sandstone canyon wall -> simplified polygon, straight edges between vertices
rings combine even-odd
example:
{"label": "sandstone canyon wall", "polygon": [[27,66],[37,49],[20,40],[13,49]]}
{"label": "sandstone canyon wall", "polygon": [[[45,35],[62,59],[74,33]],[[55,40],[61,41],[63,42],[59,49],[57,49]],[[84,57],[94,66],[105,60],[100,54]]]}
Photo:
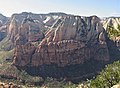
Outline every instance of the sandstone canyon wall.
{"label": "sandstone canyon wall", "polygon": [[[11,43],[13,47],[9,49],[11,49],[15,47],[13,64],[17,66],[23,67],[26,66],[36,66],[34,67],[40,66],[46,64],[56,64],[61,67],[68,66],[74,64],[81,64],[88,60],[107,61],[109,61],[110,57],[108,48],[108,39],[107,34],[108,30],[107,25],[113,25],[114,28],[118,28],[117,27],[120,23],[120,22],[119,18],[107,18],[101,21],[101,19],[96,16],[93,16],[87,17],[70,15],[62,13],[58,13],[40,14],[36,14],[24,12],[19,14],[14,14],[9,18],[6,17],[1,15],[0,18],[0,41],[3,41],[6,36],[10,45]],[[119,40],[120,38],[118,38],[118,49],[119,47]]]}
{"label": "sandstone canyon wall", "polygon": [[[63,16],[59,16],[58,18],[48,30],[44,33],[44,37],[38,46],[35,46],[30,43],[32,42],[29,42],[24,45],[18,45],[15,50],[13,63],[14,65],[22,67],[31,65],[36,67],[39,66],[46,64],[56,64],[61,67],[62,67],[74,64],[81,64],[88,60],[93,59],[100,61],[108,61],[109,59],[109,53],[108,48],[106,42],[106,33],[101,23],[99,18],[95,16],[88,17],[84,17],[69,15],[65,15]],[[22,30],[26,30],[27,28],[20,29]]]}

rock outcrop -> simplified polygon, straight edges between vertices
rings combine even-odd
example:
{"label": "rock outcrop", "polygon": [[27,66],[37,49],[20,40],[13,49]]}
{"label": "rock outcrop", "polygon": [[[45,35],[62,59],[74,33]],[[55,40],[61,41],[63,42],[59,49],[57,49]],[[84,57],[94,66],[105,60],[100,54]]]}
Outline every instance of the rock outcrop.
{"label": "rock outcrop", "polygon": [[106,32],[109,32],[108,28],[109,30],[111,26],[112,30],[116,30],[119,34],[115,35],[112,37],[111,36],[111,41],[112,39],[114,43],[115,41],[115,43],[119,50],[120,48],[120,17],[111,17],[107,18],[104,18],[106,19],[102,20],[103,27],[105,28]]}
{"label": "rock outcrop", "polygon": [[116,85],[115,85],[112,87],[110,88],[120,88],[120,85],[118,84]]}
{"label": "rock outcrop", "polygon": [[23,44],[24,44],[30,41],[33,42],[37,41],[41,41],[44,36],[43,32],[41,30],[42,26],[41,28],[42,24],[41,26],[40,23],[35,21],[35,20],[30,17],[26,17],[28,18],[23,19],[22,23],[20,24],[17,22],[15,18],[13,18],[9,26],[8,31],[8,35],[10,39],[14,44],[15,42],[15,46],[16,45],[20,44],[18,45]]}
{"label": "rock outcrop", "polygon": [[0,15],[0,26],[5,25],[7,22],[9,18],[1,14]]}
{"label": "rock outcrop", "polygon": [[3,38],[4,39],[7,35],[7,24],[8,18],[4,16],[1,14],[0,15],[0,40],[1,42]]}
{"label": "rock outcrop", "polygon": [[0,88],[22,88],[22,86],[18,85],[15,84],[11,82],[9,83],[4,83],[0,82]]}
{"label": "rock outcrop", "polygon": [[29,65],[32,66],[36,66],[34,67],[40,66],[46,64],[56,64],[61,67],[62,67],[74,64],[81,64],[88,60],[93,59],[100,61],[108,61],[109,59],[109,54],[106,42],[105,31],[101,23],[99,18],[95,16],[88,17],[84,17],[68,15],[66,16],[67,15],[59,17],[45,34],[45,37],[41,42],[38,47],[35,48],[34,46],[30,44],[26,44],[21,46],[16,47],[14,55],[14,59],[13,64],[20,67]]}
{"label": "rock outcrop", "polygon": [[5,25],[3,26],[1,26],[0,29],[0,41],[2,41],[7,35],[7,26]]}
{"label": "rock outcrop", "polygon": [[53,13],[47,14],[36,14],[24,12],[20,14],[13,14],[9,21],[8,22],[9,26],[8,24],[7,33],[7,35],[15,46],[18,45],[23,44],[23,45],[28,42],[33,42],[40,41],[44,38],[44,34],[53,24],[57,19],[63,15],[63,16],[66,14],[57,15],[59,14],[51,14]]}
{"label": "rock outcrop", "polygon": [[20,67],[21,65],[21,67],[30,65],[32,57],[33,53],[34,54],[36,47],[33,45],[29,43],[25,44],[27,45],[18,45],[15,50],[14,52],[16,53],[14,54],[15,58],[20,58],[18,59],[14,59],[14,63],[16,64],[19,64]]}
{"label": "rock outcrop", "polygon": [[113,28],[117,29],[120,24],[120,17],[109,17],[104,19],[103,18],[102,22],[105,29],[107,29],[108,26],[112,26]]}

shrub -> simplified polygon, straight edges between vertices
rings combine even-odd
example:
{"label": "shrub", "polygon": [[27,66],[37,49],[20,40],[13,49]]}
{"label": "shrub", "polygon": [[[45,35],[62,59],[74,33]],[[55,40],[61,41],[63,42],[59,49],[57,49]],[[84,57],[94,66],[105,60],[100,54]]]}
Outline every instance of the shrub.
{"label": "shrub", "polygon": [[111,40],[111,38],[115,38],[119,36],[120,36],[120,26],[119,24],[117,29],[116,29],[112,26],[108,26],[108,36]]}
{"label": "shrub", "polygon": [[100,72],[100,74],[95,78],[97,79],[92,80],[90,84],[91,88],[109,88],[116,84],[120,82],[120,62],[118,61],[117,61],[112,64],[106,65],[105,69]]}

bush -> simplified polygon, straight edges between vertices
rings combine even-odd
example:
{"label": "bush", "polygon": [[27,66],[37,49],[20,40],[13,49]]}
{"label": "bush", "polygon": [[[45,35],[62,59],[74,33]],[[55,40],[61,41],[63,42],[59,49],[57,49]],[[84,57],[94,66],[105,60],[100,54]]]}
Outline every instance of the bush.
{"label": "bush", "polygon": [[118,61],[114,62],[113,64],[107,65],[106,66],[104,70],[103,69],[101,73],[100,71],[100,73],[96,78],[95,80],[92,80],[90,84],[91,88],[109,88],[116,84],[120,82],[120,62]]}
{"label": "bush", "polygon": [[115,38],[120,36],[120,26],[119,24],[117,29],[116,29],[112,26],[108,26],[108,37],[111,39]]}
{"label": "bush", "polygon": [[64,81],[59,81],[55,79],[51,78],[47,78],[44,83],[44,86],[48,88],[76,88],[77,86],[78,85],[71,83],[73,82],[67,82],[63,80]]}

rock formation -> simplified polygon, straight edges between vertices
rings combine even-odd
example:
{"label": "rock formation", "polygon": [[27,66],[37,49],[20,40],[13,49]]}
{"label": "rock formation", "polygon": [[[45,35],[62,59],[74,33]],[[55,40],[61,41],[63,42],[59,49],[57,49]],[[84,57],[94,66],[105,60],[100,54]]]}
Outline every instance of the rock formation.
{"label": "rock formation", "polygon": [[3,24],[1,25],[5,25],[7,22],[9,18],[1,14],[0,15],[0,25]]}
{"label": "rock formation", "polygon": [[56,14],[52,15],[52,13],[48,14],[36,14],[24,12],[20,14],[13,14],[9,20],[8,23],[9,24],[7,30],[7,35],[12,42],[12,44],[13,42],[15,46],[19,44],[24,44],[28,42],[32,42],[41,41],[44,37],[44,32],[50,28],[57,19],[63,15],[64,15],[66,14],[62,14],[58,16],[58,14]]}
{"label": "rock formation", "polygon": [[14,17],[10,23],[8,30],[8,35],[10,39],[14,44],[15,42],[15,46],[16,45],[20,44],[18,45],[23,44],[24,44],[30,41],[34,42],[37,41],[42,40],[40,39],[44,38],[44,36],[43,32],[42,32],[40,27],[41,27],[40,23],[35,21],[35,20],[29,17],[28,17],[24,19],[23,20],[21,24],[20,24],[17,22],[15,18]]}
{"label": "rock formation", "polygon": [[108,17],[110,18],[106,18],[102,20],[103,27],[106,29],[106,32],[109,32],[108,28],[109,30],[109,26],[113,28],[113,30],[115,30],[119,32],[119,35],[115,36],[114,36],[110,39],[112,40],[117,44],[115,45],[119,48],[117,49],[120,49],[120,17]]}
{"label": "rock formation", "polygon": [[6,26],[1,26],[0,29],[0,41],[2,41],[7,35],[7,26],[5,25]]}
{"label": "rock formation", "polygon": [[14,58],[18,58],[20,59],[15,59],[14,62],[15,64],[19,64],[19,66],[25,66],[30,65],[32,57],[33,53],[34,54],[36,47],[33,45],[29,43],[25,44],[27,45],[18,45],[15,50],[14,52],[15,52],[14,56],[16,57]]}
{"label": "rock formation", "polygon": [[120,88],[120,85],[118,84],[116,85],[115,85],[112,87],[110,88]]}
{"label": "rock formation", "polygon": [[4,83],[0,82],[0,88],[22,88],[22,86],[18,85],[15,84],[11,82],[9,83]]}
{"label": "rock formation", "polygon": [[119,24],[120,26],[120,17],[107,17],[109,18],[104,18],[102,21],[104,27],[106,30],[108,26],[113,26],[116,30],[118,27]]}
{"label": "rock formation", "polygon": [[[12,65],[13,66],[17,68],[23,69],[30,73],[30,71],[35,75],[39,75],[44,74],[41,76],[50,76],[50,78],[53,74],[56,78],[58,74],[61,77],[75,78],[79,77],[83,77],[83,78],[90,75],[95,75],[106,63],[111,61],[111,55],[112,56],[117,57],[120,55],[119,51],[120,49],[120,37],[117,37],[115,41],[111,40],[107,37],[108,31],[108,25],[112,26],[116,29],[120,23],[120,19],[118,18],[107,18],[101,21],[97,16],[93,16],[87,17],[70,15],[62,13],[37,14],[36,14],[24,12],[19,14],[13,14],[9,19],[8,17],[6,21],[2,19],[1,15],[0,18],[0,49],[6,50],[10,50],[14,48],[15,48],[14,53]],[[52,73],[50,68],[51,67],[53,68]],[[6,49],[2,48],[5,47],[10,47]],[[118,56],[115,54],[118,52]],[[112,61],[117,60],[112,58],[113,59]],[[76,71],[76,68],[80,68],[78,69]],[[47,72],[47,70],[50,70],[50,71]],[[74,71],[72,70],[75,69]]]}
{"label": "rock formation", "polygon": [[109,54],[108,49],[106,43],[105,32],[104,28],[103,28],[99,18],[95,16],[88,17],[84,17],[69,15],[68,15],[63,16],[59,17],[45,34],[45,37],[41,42],[38,47],[35,48],[34,46],[30,44],[26,44],[21,46],[16,47],[14,55],[14,59],[13,64],[17,66],[26,66],[28,65],[37,67],[45,64],[56,64],[61,67],[62,67],[74,64],[81,64],[88,60],[93,59],[100,61],[108,61],[109,59]]}
{"label": "rock formation", "polygon": [[[97,16],[85,17],[70,15],[69,15],[62,13],[58,13],[40,14],[36,14],[24,12],[20,14],[14,14],[9,18],[0,15],[0,41],[4,39],[6,37],[13,43],[15,48],[13,65],[14,64],[17,66],[29,66],[27,65],[34,66],[40,66],[44,64],[56,64],[61,67],[67,66],[73,64],[79,64],[83,63],[88,60],[92,59],[100,61],[108,61],[109,59],[109,53],[108,49],[106,36],[107,34],[107,26],[110,25],[114,27],[116,29],[120,23],[120,21],[119,17],[117,18],[111,17],[113,18],[107,18],[101,21]],[[115,41],[117,41],[117,47],[120,47],[120,42],[119,44],[120,39],[118,36]],[[31,45],[35,42],[36,42],[40,45]]]}
{"label": "rock formation", "polygon": [[7,35],[7,25],[6,27],[8,19],[8,18],[4,16],[1,14],[0,15],[0,41],[6,37]]}

